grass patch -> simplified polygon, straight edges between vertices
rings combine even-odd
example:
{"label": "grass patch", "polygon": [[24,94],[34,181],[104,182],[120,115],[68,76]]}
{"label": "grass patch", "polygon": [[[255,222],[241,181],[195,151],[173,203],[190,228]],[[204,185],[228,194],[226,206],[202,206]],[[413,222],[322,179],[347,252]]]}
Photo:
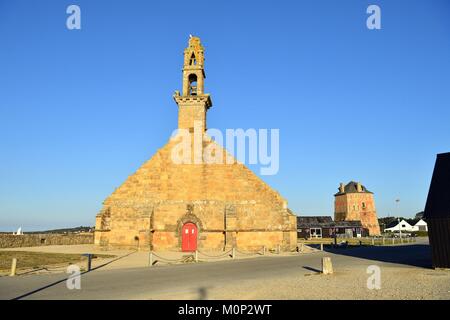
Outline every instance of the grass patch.
{"label": "grass patch", "polygon": [[[40,252],[12,251],[0,251],[0,271],[8,271],[11,267],[12,258],[17,258],[17,270],[24,269],[36,269],[48,266],[60,265],[62,266],[76,263],[86,261],[87,257],[78,254],[46,253]],[[111,258],[116,256],[110,255],[97,254],[92,258]]]}

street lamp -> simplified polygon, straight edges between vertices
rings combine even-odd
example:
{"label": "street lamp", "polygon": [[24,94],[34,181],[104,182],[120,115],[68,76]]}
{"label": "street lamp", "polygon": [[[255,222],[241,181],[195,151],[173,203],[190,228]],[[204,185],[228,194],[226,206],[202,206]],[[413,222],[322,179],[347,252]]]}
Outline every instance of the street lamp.
{"label": "street lamp", "polygon": [[[398,217],[397,220],[398,220],[399,232],[400,241],[401,241],[402,235],[401,230],[400,217]],[[400,199],[396,199],[395,201],[397,204],[397,214],[399,214],[399,210],[398,210]]]}

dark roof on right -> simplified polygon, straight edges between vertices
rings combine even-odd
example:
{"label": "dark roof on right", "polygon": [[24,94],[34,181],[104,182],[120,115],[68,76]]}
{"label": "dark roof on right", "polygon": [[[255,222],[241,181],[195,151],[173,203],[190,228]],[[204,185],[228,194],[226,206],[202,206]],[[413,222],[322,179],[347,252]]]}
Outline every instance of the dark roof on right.
{"label": "dark roof on right", "polygon": [[424,219],[435,218],[443,218],[450,217],[450,153],[446,153],[438,154],[437,157],[433,173],[424,213]]}

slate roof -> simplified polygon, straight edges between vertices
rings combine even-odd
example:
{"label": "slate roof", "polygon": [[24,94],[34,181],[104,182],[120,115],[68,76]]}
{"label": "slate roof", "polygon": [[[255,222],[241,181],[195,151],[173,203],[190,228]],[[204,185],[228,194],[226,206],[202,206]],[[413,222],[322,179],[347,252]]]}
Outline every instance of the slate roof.
{"label": "slate roof", "polygon": [[300,228],[306,228],[312,226],[312,227],[316,226],[320,226],[327,227],[325,226],[331,227],[334,223],[331,217],[329,216],[306,216],[304,217],[297,217],[297,227]]}
{"label": "slate roof", "polygon": [[335,223],[335,227],[362,227],[362,225],[361,221],[336,221]]}
{"label": "slate roof", "polygon": [[[349,183],[344,186],[344,193],[341,193],[339,189],[338,193],[335,194],[335,196],[350,193],[358,193],[357,189],[357,185],[358,183],[354,181],[350,181]],[[363,185],[361,185],[362,191],[362,193],[372,193],[371,191],[367,190],[367,188]]]}
{"label": "slate roof", "polygon": [[348,227],[362,227],[361,221],[333,221],[331,216],[306,216],[304,217],[297,217],[297,228],[315,228],[313,227],[329,228],[334,227],[332,228],[341,227],[341,228]]}

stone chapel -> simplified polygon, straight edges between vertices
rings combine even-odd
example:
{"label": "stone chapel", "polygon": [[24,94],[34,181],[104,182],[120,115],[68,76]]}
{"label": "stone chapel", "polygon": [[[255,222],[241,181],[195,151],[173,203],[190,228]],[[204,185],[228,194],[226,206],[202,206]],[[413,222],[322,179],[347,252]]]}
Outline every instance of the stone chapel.
{"label": "stone chapel", "polygon": [[[96,216],[95,235],[95,244],[104,248],[117,247],[139,248],[143,250],[172,250],[193,251],[197,249],[218,250],[227,250],[233,247],[244,250],[259,250],[264,246],[269,250],[279,247],[284,251],[295,250],[297,244],[296,229],[296,216],[288,209],[286,200],[244,165],[239,162],[220,161],[216,163],[177,163],[173,161],[174,148],[179,144],[178,137],[174,136],[105,200],[102,209]],[[210,95],[205,92],[204,48],[199,38],[190,36],[188,46],[184,51],[184,61],[181,93],[176,91],[173,97],[178,107],[178,129],[187,131],[193,140],[195,133],[194,127],[200,127],[200,138],[203,147],[212,149],[213,153],[222,157],[232,157],[229,153],[206,134],[206,114],[213,104]]]}

